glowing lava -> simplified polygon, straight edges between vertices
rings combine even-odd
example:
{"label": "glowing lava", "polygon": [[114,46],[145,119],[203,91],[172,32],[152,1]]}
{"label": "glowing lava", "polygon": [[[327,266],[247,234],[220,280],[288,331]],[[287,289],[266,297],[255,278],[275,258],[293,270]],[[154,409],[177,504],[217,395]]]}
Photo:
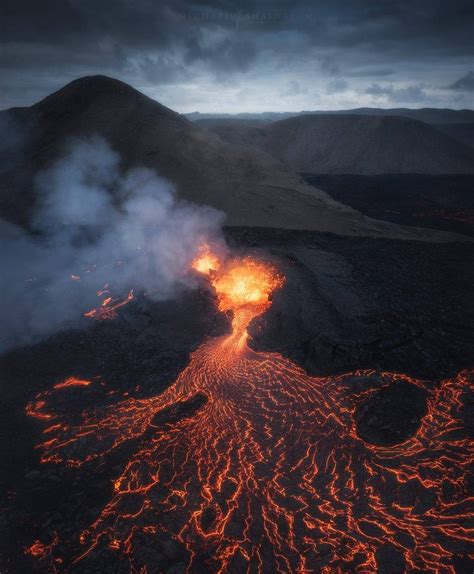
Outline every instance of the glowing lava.
{"label": "glowing lava", "polygon": [[99,307],[92,309],[83,315],[88,318],[93,318],[97,320],[109,320],[117,318],[117,310],[128,304],[128,303],[135,298],[132,289],[124,299],[114,299],[109,294],[108,286],[106,285],[103,290],[99,290],[96,295],[100,296],[107,295],[103,300],[101,305]]}
{"label": "glowing lava", "polygon": [[236,312],[244,306],[248,306],[255,310],[255,315],[269,307],[269,297],[272,292],[283,285],[283,280],[273,267],[248,257],[231,261],[226,267],[224,272],[215,276],[211,281],[219,298],[219,308],[223,311],[232,310]]}
{"label": "glowing lava", "polygon": [[89,386],[91,383],[91,381],[87,380],[80,379],[75,377],[70,377],[64,381],[55,385],[54,387],[55,389],[59,389],[67,387],[78,386]]}
{"label": "glowing lava", "polygon": [[208,275],[219,270],[220,266],[220,262],[218,257],[214,254],[212,252],[208,244],[204,244],[200,250],[199,256],[193,261],[192,265],[193,269],[194,269],[200,273]]}
{"label": "glowing lava", "polygon": [[[269,295],[284,282],[273,266],[246,256],[215,265],[196,261],[194,267],[207,273],[216,292],[220,310],[233,312],[233,334],[205,342],[192,356],[188,366],[164,393],[151,398],[125,400],[103,410],[83,413],[80,425],[68,426],[52,407],[45,411],[45,402],[54,403],[56,391],[36,397],[28,411],[33,417],[54,419],[41,446],[43,462],[63,463],[76,468],[103,459],[117,447],[132,438],[139,444],[114,483],[114,493],[96,520],[83,531],[73,562],[88,571],[87,562],[100,552],[120,552],[129,562],[131,572],[162,572],[160,564],[149,564],[147,556],[160,555],[160,540],[171,538],[181,546],[180,559],[187,562],[187,572],[323,573],[376,573],[379,556],[389,546],[410,572],[454,574],[453,555],[468,554],[474,533],[467,522],[471,510],[467,478],[473,450],[462,426],[463,395],[469,384],[470,373],[463,373],[432,390],[430,384],[401,375],[368,371],[335,377],[315,378],[277,353],[253,353],[244,342],[249,321],[270,307]],[[372,391],[399,380],[407,380],[429,392],[428,412],[415,436],[399,446],[379,447],[367,444],[357,436],[353,415],[357,405]],[[174,405],[184,405],[200,394],[206,396],[206,402],[173,423],[158,423],[157,414]],[[354,392],[354,383],[372,377],[371,389]],[[76,546],[66,540],[61,543],[70,546],[69,556]]]}

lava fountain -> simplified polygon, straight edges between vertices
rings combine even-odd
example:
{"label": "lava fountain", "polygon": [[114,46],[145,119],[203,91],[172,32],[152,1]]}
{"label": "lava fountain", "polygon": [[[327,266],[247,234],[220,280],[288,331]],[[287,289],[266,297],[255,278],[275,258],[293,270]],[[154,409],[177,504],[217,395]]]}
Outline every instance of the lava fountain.
{"label": "lava fountain", "polygon": [[[48,423],[44,442],[40,446],[43,462],[80,467],[104,460],[120,445],[135,438],[138,445],[114,484],[114,492],[96,520],[80,533],[80,549],[71,561],[65,539],[47,553],[87,569],[87,562],[100,552],[118,552],[129,561],[131,572],[159,572],[161,567],[153,562],[151,547],[159,550],[160,540],[172,538],[180,547],[187,572],[324,573],[375,573],[386,550],[410,572],[454,574],[453,557],[468,554],[473,532],[466,523],[470,513],[467,479],[468,466],[472,456],[472,443],[466,438],[462,423],[462,399],[471,375],[465,372],[435,388],[401,374],[377,373],[376,383],[364,391],[354,383],[374,376],[373,370],[334,377],[310,377],[304,370],[277,353],[253,352],[247,345],[247,328],[252,319],[269,309],[271,294],[285,283],[275,266],[249,256],[220,261],[206,246],[192,267],[208,278],[216,293],[219,309],[233,314],[232,334],[206,341],[193,353],[188,366],[164,393],[150,398],[124,400],[102,411],[84,412],[80,424],[72,426],[53,408],[55,394],[69,392],[67,381],[37,396],[27,409],[29,414]],[[353,414],[358,403],[374,390],[399,380],[406,380],[429,392],[428,410],[416,435],[404,443],[387,448],[367,444],[357,435]],[[197,397],[205,397],[198,407],[173,423],[160,424],[158,414],[171,407],[189,404]]]}
{"label": "lava fountain", "polygon": [[250,257],[231,259],[226,265],[223,272],[217,259],[206,250],[204,254],[196,259],[193,263],[193,268],[200,272],[208,275],[217,295],[219,309],[224,312],[233,312],[232,329],[232,335],[226,339],[223,350],[244,352],[246,347],[247,333],[247,328],[252,319],[264,313],[271,304],[269,298],[274,291],[283,286],[284,282],[283,278],[273,266]]}

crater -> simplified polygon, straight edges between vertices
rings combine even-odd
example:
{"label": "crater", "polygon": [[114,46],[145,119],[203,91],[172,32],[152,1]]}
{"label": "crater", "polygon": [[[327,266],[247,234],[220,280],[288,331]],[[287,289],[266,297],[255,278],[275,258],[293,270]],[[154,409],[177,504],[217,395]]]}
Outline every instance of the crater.
{"label": "crater", "polygon": [[371,394],[367,400],[357,406],[355,413],[356,426],[358,435],[366,442],[381,446],[390,446],[404,442],[416,434],[427,411],[425,391],[410,383],[403,381],[398,381]]}

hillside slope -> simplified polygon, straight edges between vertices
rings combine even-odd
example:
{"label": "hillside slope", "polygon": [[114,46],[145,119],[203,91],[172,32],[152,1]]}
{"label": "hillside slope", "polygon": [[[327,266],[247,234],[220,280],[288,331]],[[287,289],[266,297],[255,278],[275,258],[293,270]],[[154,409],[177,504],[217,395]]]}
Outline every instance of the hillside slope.
{"label": "hillside slope", "polygon": [[207,204],[222,210],[227,214],[227,223],[269,226],[283,226],[336,231],[343,232],[354,219],[361,221],[361,227],[370,227],[360,215],[334,201],[325,194],[307,185],[295,174],[269,155],[224,144],[219,138],[191,123],[183,117],[121,82],[102,76],[94,76],[76,80],[29,108],[19,108],[0,113],[0,124],[9,144],[0,146],[0,214],[11,221],[27,225],[34,208],[34,179],[36,174],[49,166],[60,156],[71,139],[100,135],[121,155],[124,169],[134,166],[148,166],[174,183],[180,197],[201,204]]}
{"label": "hillside slope", "polygon": [[255,146],[266,151],[298,172],[329,174],[402,174],[406,173],[443,174],[474,173],[474,150],[468,146],[451,138],[433,127],[418,121],[402,117],[345,115],[303,115],[271,123],[251,121],[206,120],[199,123],[229,142]]}
{"label": "hillside slope", "polygon": [[466,144],[470,146],[470,147],[474,147],[474,122],[472,123],[448,123],[436,124],[435,127],[439,130],[453,138]]}

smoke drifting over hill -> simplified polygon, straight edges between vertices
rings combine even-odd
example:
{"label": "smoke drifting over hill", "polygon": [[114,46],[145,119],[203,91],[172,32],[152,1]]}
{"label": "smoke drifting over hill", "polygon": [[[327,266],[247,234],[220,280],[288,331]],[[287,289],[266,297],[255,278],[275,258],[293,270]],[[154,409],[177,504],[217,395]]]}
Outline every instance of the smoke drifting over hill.
{"label": "smoke drifting over hill", "polygon": [[120,158],[102,138],[71,142],[65,155],[35,179],[35,185],[38,196],[37,208],[32,222],[33,234],[27,233],[21,228],[0,219],[0,235],[3,249],[0,258],[2,269],[7,270],[0,281],[2,294],[1,310],[3,319],[0,334],[0,352],[15,345],[34,342],[64,326],[71,326],[78,322],[85,311],[97,305],[96,291],[107,284],[114,295],[125,295],[130,289],[143,290],[154,300],[169,298],[178,290],[194,284],[187,271],[201,244],[206,241],[225,248],[219,232],[224,216],[216,210],[178,200],[170,183],[151,170],[143,168],[133,169],[124,174],[120,171]]}

